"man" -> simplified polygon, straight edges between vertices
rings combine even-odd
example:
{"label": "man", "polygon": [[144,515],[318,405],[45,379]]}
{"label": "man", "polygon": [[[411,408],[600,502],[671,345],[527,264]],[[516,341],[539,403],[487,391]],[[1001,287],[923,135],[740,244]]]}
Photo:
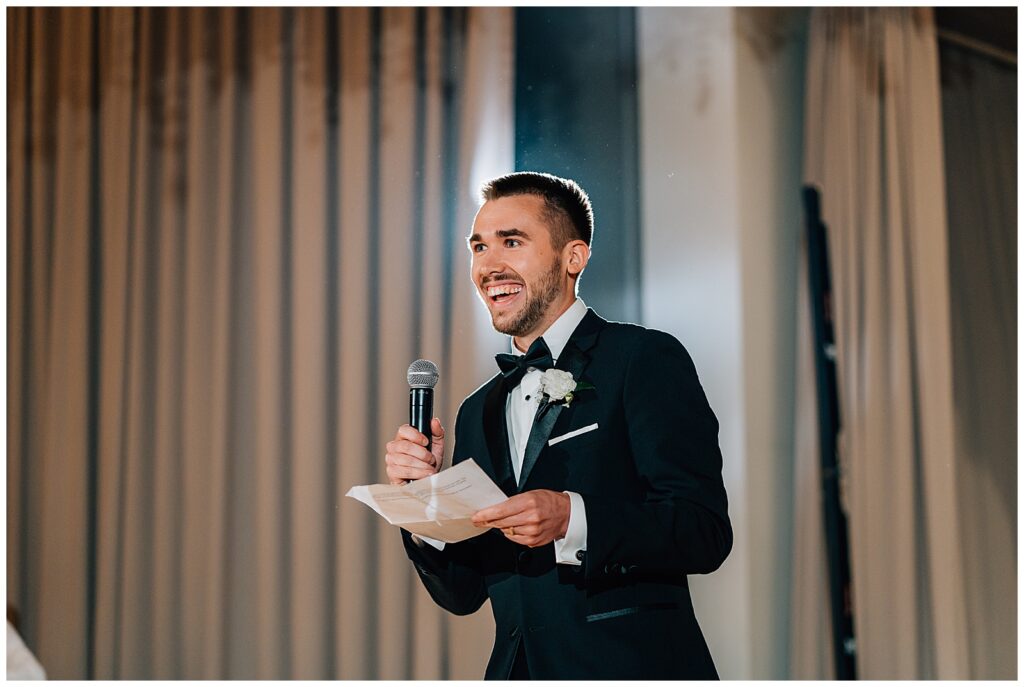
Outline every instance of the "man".
{"label": "man", "polygon": [[[469,240],[474,284],[498,331],[511,335],[514,355],[498,355],[501,372],[465,399],[456,418],[453,464],[473,458],[510,497],[507,501],[474,514],[473,523],[489,530],[474,539],[447,546],[402,533],[406,550],[427,590],[438,604],[456,614],[471,614],[490,598],[497,632],[486,679],[647,679],[718,678],[687,592],[687,575],[713,572],[725,560],[733,544],[717,438],[718,427],[687,352],[675,338],[662,332],[603,320],[576,298],[578,280],[589,259],[593,220],[589,198],[573,181],[538,173],[513,173],[488,182]],[[446,434],[439,419],[432,419],[432,452],[424,435],[404,424],[387,447],[388,478],[396,484],[434,474],[441,464]]]}

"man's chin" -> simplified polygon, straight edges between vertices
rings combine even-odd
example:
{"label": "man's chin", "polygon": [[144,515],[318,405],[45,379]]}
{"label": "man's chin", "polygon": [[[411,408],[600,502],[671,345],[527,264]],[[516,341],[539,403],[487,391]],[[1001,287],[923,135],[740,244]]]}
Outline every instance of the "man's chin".
{"label": "man's chin", "polygon": [[515,336],[510,332],[510,327],[514,322],[514,318],[510,317],[503,313],[501,314],[497,314],[492,311],[491,314],[492,326],[498,333]]}
{"label": "man's chin", "polygon": [[518,336],[519,334],[516,328],[520,318],[520,311],[513,312],[497,311],[489,308],[489,312],[492,322],[492,327],[499,333],[511,336]]}

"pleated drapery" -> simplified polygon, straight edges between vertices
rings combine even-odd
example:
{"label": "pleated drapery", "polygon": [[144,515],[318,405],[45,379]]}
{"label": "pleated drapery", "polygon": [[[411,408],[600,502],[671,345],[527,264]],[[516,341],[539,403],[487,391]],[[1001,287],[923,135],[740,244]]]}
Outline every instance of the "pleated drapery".
{"label": "pleated drapery", "polygon": [[[821,190],[823,218],[829,233],[841,429],[839,447],[843,492],[849,520],[858,677],[866,679],[958,679],[971,678],[960,507],[957,485],[960,467],[954,425],[952,332],[938,62],[932,12],[927,8],[833,8],[812,10],[805,118],[805,178]],[[821,516],[816,442],[798,426],[796,567],[793,677],[830,678],[828,610],[821,526],[801,521]],[[808,376],[809,347],[799,364],[804,365],[798,391],[803,421],[814,423],[813,377]],[[810,339],[809,328],[804,326],[800,340]]]}
{"label": "pleated drapery", "polygon": [[491,373],[489,355],[502,344],[470,290],[465,244],[479,181],[512,168],[510,9],[398,8],[162,8],[17,8],[8,10],[8,600],[21,611],[24,636],[52,678],[165,679],[475,678],[481,676],[493,633],[489,610],[454,621],[437,609],[415,579],[395,529],[343,494],[353,485],[384,481],[383,444],[407,418],[405,369],[415,357],[431,358],[441,367],[436,411],[451,427],[459,401]]}
{"label": "pleated drapery", "polygon": [[1017,677],[1018,622],[1017,535],[1017,406],[1017,74],[1016,65],[1002,64],[952,45],[941,45],[943,133],[947,190],[954,368],[954,397],[956,416],[958,470],[957,493],[963,507],[959,509],[965,575],[972,679],[1011,680]]}

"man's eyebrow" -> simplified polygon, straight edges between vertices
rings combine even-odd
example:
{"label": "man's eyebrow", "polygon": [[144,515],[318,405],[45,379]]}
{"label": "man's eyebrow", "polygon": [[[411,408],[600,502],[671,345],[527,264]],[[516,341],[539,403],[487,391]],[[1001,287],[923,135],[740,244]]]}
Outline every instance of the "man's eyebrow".
{"label": "man's eyebrow", "polygon": [[502,238],[513,237],[513,236],[527,238],[529,234],[515,227],[507,229],[499,230],[496,233],[498,237]]}
{"label": "man's eyebrow", "polygon": [[[511,228],[498,230],[494,233],[500,238],[515,237],[529,238],[529,235],[525,232],[517,228],[513,227]],[[470,243],[482,241],[481,234],[475,233],[465,239]]]}

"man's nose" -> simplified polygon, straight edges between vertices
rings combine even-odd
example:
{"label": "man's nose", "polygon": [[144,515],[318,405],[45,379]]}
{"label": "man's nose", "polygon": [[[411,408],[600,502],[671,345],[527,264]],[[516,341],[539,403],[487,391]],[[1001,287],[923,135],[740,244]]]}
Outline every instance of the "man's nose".
{"label": "man's nose", "polygon": [[480,277],[484,277],[488,275],[499,274],[505,270],[505,264],[502,257],[498,251],[485,251],[479,254],[476,263],[476,271]]}

